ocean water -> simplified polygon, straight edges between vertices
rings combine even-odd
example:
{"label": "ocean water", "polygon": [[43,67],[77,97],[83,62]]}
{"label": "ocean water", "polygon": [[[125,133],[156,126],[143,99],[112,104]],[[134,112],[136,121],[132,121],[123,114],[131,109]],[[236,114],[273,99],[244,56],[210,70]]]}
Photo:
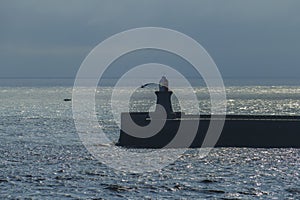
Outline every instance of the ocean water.
{"label": "ocean water", "polygon": [[[64,98],[72,98],[72,85],[59,82],[58,86],[46,82],[37,87],[34,83],[30,84],[16,83],[12,84],[5,80],[0,89],[0,199],[7,199],[25,198],[30,199],[300,199],[300,149],[263,149],[241,148],[221,148],[213,149],[204,159],[199,156],[197,149],[188,150],[176,161],[161,170],[147,173],[139,174],[117,171],[97,161],[86,149],[79,138],[74,123],[72,113],[72,102],[64,102]],[[226,87],[227,99],[227,112],[231,114],[269,114],[300,115],[300,85],[279,85],[265,84],[265,86],[233,84]],[[115,142],[118,138],[118,127],[112,116],[109,99],[112,91],[112,87],[105,87],[97,90],[96,101],[96,111],[99,123],[109,138]],[[152,107],[155,101],[152,87],[144,90],[137,90],[130,104],[130,111],[144,111]],[[196,88],[201,113],[208,113],[210,109],[209,96],[205,87],[200,86]],[[178,111],[179,107],[174,98],[174,106]],[[119,90],[120,94],[126,93],[126,88]],[[120,97],[120,106],[123,101]]]}

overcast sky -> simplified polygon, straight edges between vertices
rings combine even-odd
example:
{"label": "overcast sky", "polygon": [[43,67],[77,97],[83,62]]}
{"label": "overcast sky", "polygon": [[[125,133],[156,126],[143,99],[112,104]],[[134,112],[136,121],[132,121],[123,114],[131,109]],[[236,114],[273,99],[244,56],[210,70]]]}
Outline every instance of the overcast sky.
{"label": "overcast sky", "polygon": [[[185,33],[196,40],[205,47],[216,63],[223,77],[272,77],[285,78],[292,77],[300,78],[300,0],[197,0],[193,1],[155,0],[144,0],[96,1],[86,0],[78,1],[50,0],[46,1],[38,0],[0,0],[0,77],[75,77],[77,71],[86,55],[99,43],[114,34],[132,28],[150,26],[170,28]],[[122,61],[129,66],[134,59],[131,55],[132,58]]]}

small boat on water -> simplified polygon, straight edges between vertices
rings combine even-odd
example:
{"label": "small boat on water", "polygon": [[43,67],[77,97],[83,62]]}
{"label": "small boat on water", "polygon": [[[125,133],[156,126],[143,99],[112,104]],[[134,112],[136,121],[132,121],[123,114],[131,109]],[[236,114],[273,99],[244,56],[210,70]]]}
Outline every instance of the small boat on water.
{"label": "small boat on water", "polygon": [[[158,112],[158,107],[153,113],[145,112],[139,112],[121,113],[121,127],[119,140],[116,145],[131,148],[161,148],[165,147],[176,148],[184,148],[188,147],[192,148],[209,147],[237,147],[260,148],[300,148],[300,116],[252,115],[226,115],[224,125],[220,135],[215,143],[205,142],[210,123],[213,119],[216,122],[223,120],[222,116],[212,115],[186,115],[180,112],[173,112],[171,101],[172,91],[169,90],[167,78],[163,77],[159,85],[159,91],[155,92],[157,99],[157,104],[163,107],[166,112],[166,119],[155,118],[155,112]],[[151,121],[163,121],[164,125],[155,135],[148,137],[144,137],[144,132],[147,132],[147,127]],[[195,120],[198,120],[196,129],[196,133],[185,131],[176,143],[172,143],[182,126],[187,127],[195,125]],[[145,129],[133,128],[127,129],[132,126],[132,122]],[[192,141],[188,142],[184,140],[192,138]],[[153,127],[149,127],[149,131],[153,131]]]}

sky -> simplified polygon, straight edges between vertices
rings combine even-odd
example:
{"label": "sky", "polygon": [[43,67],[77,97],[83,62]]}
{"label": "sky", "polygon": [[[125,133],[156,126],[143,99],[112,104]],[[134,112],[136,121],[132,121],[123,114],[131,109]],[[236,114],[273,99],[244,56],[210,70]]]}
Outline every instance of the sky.
{"label": "sky", "polygon": [[[201,44],[209,53],[217,65],[223,77],[244,78],[300,78],[300,0],[191,0],[187,1],[167,0],[125,0],[121,1],[111,0],[87,0],[83,1],[73,0],[0,0],[0,78],[50,78],[70,77],[74,78],[82,62],[89,52],[99,43],[112,35],[129,29],[141,27],[162,27],[177,30],[191,37]],[[137,56],[129,56],[118,65],[133,65],[138,59],[140,63],[154,61],[162,61],[174,65],[185,65],[181,62],[169,61],[173,58],[163,55],[158,55],[158,52],[153,53],[145,59],[147,52],[143,52]],[[114,75],[113,71],[110,75]]]}

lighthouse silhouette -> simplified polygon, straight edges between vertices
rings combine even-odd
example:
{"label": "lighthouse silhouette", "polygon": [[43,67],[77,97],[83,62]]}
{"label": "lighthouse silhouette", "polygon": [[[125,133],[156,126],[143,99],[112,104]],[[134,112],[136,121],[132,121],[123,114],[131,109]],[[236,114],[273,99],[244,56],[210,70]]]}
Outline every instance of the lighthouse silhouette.
{"label": "lighthouse silhouette", "polygon": [[[171,101],[171,96],[173,93],[173,92],[169,90],[169,87],[167,78],[164,76],[163,75],[159,83],[159,91],[156,91],[155,93],[157,97],[157,101],[156,104],[163,106],[167,114],[167,118],[170,119],[176,118],[174,117],[176,116],[175,113],[173,111]],[[158,112],[158,107],[156,107],[155,112]]]}

